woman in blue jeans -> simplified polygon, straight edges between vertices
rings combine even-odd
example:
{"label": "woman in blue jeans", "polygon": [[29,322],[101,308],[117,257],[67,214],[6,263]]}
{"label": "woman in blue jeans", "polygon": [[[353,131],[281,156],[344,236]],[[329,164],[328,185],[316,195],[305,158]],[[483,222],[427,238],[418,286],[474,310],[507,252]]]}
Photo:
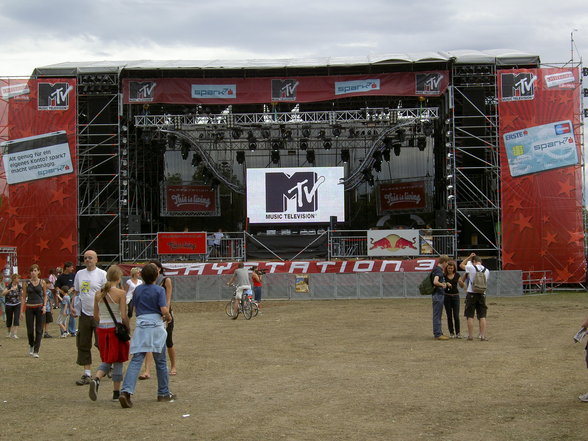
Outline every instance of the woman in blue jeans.
{"label": "woman in blue jeans", "polygon": [[154,284],[158,275],[158,268],[153,264],[146,264],[141,272],[144,283],[136,288],[133,296],[136,319],[136,327],[131,341],[130,350],[132,357],[127,369],[119,399],[122,408],[129,408],[133,406],[131,397],[134,393],[142,364],[146,353],[153,353],[156,369],[158,384],[157,401],[164,402],[173,402],[177,397],[169,391],[169,379],[167,369],[165,344],[167,336],[164,323],[171,322],[171,316],[167,305],[165,291],[163,287]]}

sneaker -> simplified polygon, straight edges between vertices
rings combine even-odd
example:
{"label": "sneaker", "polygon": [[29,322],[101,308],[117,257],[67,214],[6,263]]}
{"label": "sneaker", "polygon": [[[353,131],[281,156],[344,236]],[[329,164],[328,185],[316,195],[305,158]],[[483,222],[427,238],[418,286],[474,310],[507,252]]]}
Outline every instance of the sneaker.
{"label": "sneaker", "polygon": [[173,402],[177,399],[177,395],[174,394],[170,392],[169,394],[165,395],[158,395],[157,400],[159,402]]}
{"label": "sneaker", "polygon": [[133,404],[131,400],[131,394],[127,392],[120,392],[119,398],[119,402],[120,402],[122,408],[130,408],[134,405]]}
{"label": "sneaker", "polygon": [[435,340],[450,340],[448,339],[450,338],[445,335],[441,335],[437,337],[435,337]]}
{"label": "sneaker", "polygon": [[16,334],[12,334],[11,337],[11,338],[15,339],[19,339],[19,338]]}
{"label": "sneaker", "polygon": [[76,381],[76,385],[81,386],[90,384],[91,377],[85,374],[81,376],[80,380],[78,380]]}
{"label": "sneaker", "polygon": [[484,336],[481,336],[479,337],[481,341],[488,341],[488,337]]}
{"label": "sneaker", "polygon": [[580,401],[584,402],[588,402],[588,393],[585,394],[578,397]]}
{"label": "sneaker", "polygon": [[66,333],[62,333],[60,337],[61,338],[65,338],[69,335]]}
{"label": "sneaker", "polygon": [[113,392],[112,401],[119,401],[120,395],[120,391],[116,390],[114,391]]}
{"label": "sneaker", "polygon": [[38,353],[34,353],[32,354],[33,358],[40,358]]}
{"label": "sneaker", "polygon": [[451,333],[450,336],[451,339],[455,339],[456,338],[455,334]]}
{"label": "sneaker", "polygon": [[467,341],[472,341],[475,339],[471,336],[468,336],[467,339]]}
{"label": "sneaker", "polygon": [[89,397],[92,401],[96,401],[97,399],[97,394],[100,384],[100,380],[99,378],[95,378],[90,381],[89,393]]}
{"label": "sneaker", "polygon": [[8,334],[7,333],[6,338],[11,338],[12,336],[12,335],[9,331]]}
{"label": "sneaker", "polygon": [[34,348],[35,347],[31,346],[29,348],[29,355],[32,356],[34,352]]}
{"label": "sneaker", "polygon": [[43,335],[43,338],[52,338],[52,336],[50,334],[46,333]]}
{"label": "sneaker", "polygon": [[455,336],[456,339],[461,339],[463,338],[460,333],[457,333]]}

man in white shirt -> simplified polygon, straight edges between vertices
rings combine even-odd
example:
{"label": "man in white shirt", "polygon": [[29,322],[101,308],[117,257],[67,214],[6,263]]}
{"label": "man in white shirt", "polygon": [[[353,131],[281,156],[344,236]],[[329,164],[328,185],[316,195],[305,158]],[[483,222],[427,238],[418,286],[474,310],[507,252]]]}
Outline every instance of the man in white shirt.
{"label": "man in white shirt", "polygon": [[77,385],[85,385],[90,383],[92,358],[91,352],[92,342],[92,335],[95,334],[96,323],[93,316],[94,310],[94,299],[96,292],[102,289],[106,282],[106,271],[97,268],[98,258],[95,251],[89,250],[84,253],[84,263],[86,268],[77,272],[74,281],[74,291],[81,301],[81,311],[76,311],[79,315],[78,332],[76,339],[76,343],[78,351],[77,360],[78,365],[84,366],[84,373],[80,380],[75,381]]}
{"label": "man in white shirt", "polygon": [[486,330],[486,321],[487,309],[485,292],[477,292],[474,288],[474,280],[478,272],[484,273],[486,284],[489,279],[489,270],[482,265],[481,258],[473,253],[460,263],[460,268],[466,271],[467,275],[467,292],[465,304],[465,309],[464,313],[467,319],[468,336],[467,340],[473,340],[474,312],[479,320],[479,338],[483,341],[487,341]]}

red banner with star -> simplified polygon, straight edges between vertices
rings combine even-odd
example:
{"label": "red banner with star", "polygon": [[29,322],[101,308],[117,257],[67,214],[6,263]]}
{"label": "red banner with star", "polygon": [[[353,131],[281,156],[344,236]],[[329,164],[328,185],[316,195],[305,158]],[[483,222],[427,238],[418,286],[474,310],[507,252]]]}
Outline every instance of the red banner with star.
{"label": "red banner with star", "polygon": [[583,204],[581,158],[581,130],[580,97],[581,85],[578,68],[543,68],[500,71],[498,75],[500,131],[503,266],[505,270],[541,271],[550,270],[555,283],[575,283],[584,282],[586,277],[586,262],[584,250]]}
{"label": "red banner with star", "polygon": [[42,277],[47,277],[49,269],[61,265],[66,261],[77,261],[77,222],[76,125],[75,79],[53,79],[0,80],[0,112],[2,116],[0,162],[0,244],[17,247],[19,271],[26,275],[30,264],[37,263],[41,266]]}

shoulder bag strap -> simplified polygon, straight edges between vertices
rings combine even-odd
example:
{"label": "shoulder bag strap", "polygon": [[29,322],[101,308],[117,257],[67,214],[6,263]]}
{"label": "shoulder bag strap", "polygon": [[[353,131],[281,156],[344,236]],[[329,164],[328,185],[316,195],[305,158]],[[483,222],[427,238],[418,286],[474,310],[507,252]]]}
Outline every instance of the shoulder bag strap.
{"label": "shoulder bag strap", "polygon": [[110,314],[116,326],[117,322],[118,323],[107,300],[107,296],[108,294],[106,293],[103,298],[104,302],[105,303]]}

